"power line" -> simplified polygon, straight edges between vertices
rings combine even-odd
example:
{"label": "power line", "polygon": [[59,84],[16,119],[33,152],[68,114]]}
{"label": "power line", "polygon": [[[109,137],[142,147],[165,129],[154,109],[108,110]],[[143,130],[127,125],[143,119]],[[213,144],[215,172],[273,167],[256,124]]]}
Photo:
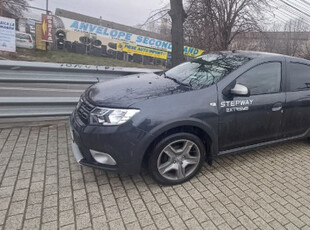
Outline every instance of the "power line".
{"label": "power line", "polygon": [[310,9],[308,4],[306,4],[300,0],[296,0],[294,1],[290,0],[286,0],[286,2],[290,3],[291,5],[295,5],[295,7],[300,8],[300,7],[302,8],[306,8],[309,14],[309,9]]}
{"label": "power line", "polygon": [[304,23],[307,23],[305,24],[310,25],[309,23],[308,23],[310,19],[310,15],[308,9],[309,9],[308,5],[310,5],[309,2],[307,6],[302,5],[303,3],[298,2],[298,4],[297,5],[295,1],[295,4],[290,1],[292,0],[278,0],[278,2],[271,2],[271,4],[269,4],[277,10],[275,11],[274,12],[275,15],[277,12],[283,12],[283,14],[281,14],[285,19],[283,20],[287,21],[291,19],[296,19],[299,17],[303,19]]}
{"label": "power line", "polygon": [[309,6],[304,4],[305,3],[299,2],[297,1],[299,0],[294,1],[288,0],[285,1],[292,5],[296,5],[294,6],[299,9],[299,10],[304,12],[305,13],[310,15],[310,10]]}
{"label": "power line", "polygon": [[284,18],[283,17],[276,14],[276,12],[273,13],[269,11],[266,12],[271,16],[272,19],[279,19],[283,24],[284,22],[284,24],[288,22],[288,20]]}
{"label": "power line", "polygon": [[309,6],[310,6],[310,3],[304,0],[301,0],[303,3]]}
{"label": "power line", "polygon": [[304,17],[308,17],[302,13],[299,13],[301,12],[295,10],[295,9],[288,6],[282,3],[280,3],[281,5],[277,7],[276,7],[278,11],[283,10],[281,11],[286,11],[284,12],[289,14],[291,15],[287,15],[285,16],[290,16],[291,18]]}
{"label": "power line", "polygon": [[286,24],[286,23],[289,21],[280,15],[275,15],[275,19],[276,18],[282,21],[282,23]]}
{"label": "power line", "polygon": [[289,16],[290,17],[287,21],[286,19],[286,23],[287,23],[292,20],[297,20],[297,18],[296,17],[292,17],[293,14],[290,12],[280,9],[277,11],[277,15],[278,14],[285,18],[285,17]]}
{"label": "power line", "polygon": [[279,7],[278,12],[282,12],[282,15],[285,17],[289,17],[290,19],[290,20],[299,18],[301,17],[300,14],[296,14],[291,11],[287,9],[280,8]]}
{"label": "power line", "polygon": [[307,13],[301,10],[287,2],[283,0],[277,0],[280,1],[290,7],[303,14],[310,18],[310,14]]}
{"label": "power line", "polygon": [[[274,14],[281,15],[282,20],[284,17],[287,24],[288,20],[296,19],[301,18],[306,25],[310,26],[309,20],[306,19],[307,16],[302,13],[301,13],[293,8],[285,4],[284,5],[282,0],[279,4],[270,4],[273,5],[271,6],[276,8],[276,11],[274,11]],[[281,6],[278,5],[281,4]]]}
{"label": "power line", "polygon": [[[284,16],[290,16],[292,18],[297,19],[299,17],[303,19],[305,23],[306,22],[309,26],[308,20],[309,22],[310,17],[305,15],[304,13],[300,13],[300,11],[294,10],[296,9],[290,7],[286,5],[283,5],[283,7],[276,7],[278,11],[284,11],[284,13],[289,14]],[[304,17],[306,16],[307,18]]]}
{"label": "power line", "polygon": [[[287,16],[285,15],[288,14],[294,15],[294,14],[288,11],[284,11],[283,9],[281,9],[277,12],[283,16]],[[306,25],[310,26],[310,23],[308,22],[306,22],[308,21],[303,18],[301,18],[303,23],[308,24]],[[295,20],[298,20],[300,18],[295,18]],[[282,12],[280,11],[282,10]],[[287,22],[289,22],[288,20]]]}
{"label": "power line", "polygon": [[[275,15],[279,14],[277,13],[283,11],[287,14],[283,15],[283,18],[285,21],[286,22],[292,19],[295,19],[296,18],[296,14],[292,15],[294,16],[291,15],[289,10],[285,9],[281,8],[283,7],[274,6],[272,6],[276,8],[275,9],[273,13]],[[285,7],[286,9],[286,6]]]}

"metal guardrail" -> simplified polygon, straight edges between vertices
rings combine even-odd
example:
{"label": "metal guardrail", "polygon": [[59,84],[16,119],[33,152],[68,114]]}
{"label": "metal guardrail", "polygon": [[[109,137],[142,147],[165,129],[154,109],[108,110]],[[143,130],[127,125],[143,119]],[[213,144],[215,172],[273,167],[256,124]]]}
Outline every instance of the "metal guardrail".
{"label": "metal guardrail", "polygon": [[18,61],[14,61],[0,60],[0,82],[19,82],[52,83],[82,83],[89,84],[95,83],[99,81],[104,81],[128,75],[133,74],[156,72],[163,71],[158,69],[130,68],[117,67],[99,66],[75,64],[57,63],[30,62]]}
{"label": "metal guardrail", "polygon": [[[121,77],[132,74],[155,72],[159,72],[163,70],[133,68],[111,67],[101,66],[66,64],[51,63],[31,62],[9,61],[0,60],[0,83],[55,83],[78,84],[91,84],[112,79]],[[19,117],[52,116],[66,116],[71,114],[77,103],[79,98],[75,97],[65,97],[61,96],[59,97],[0,97],[0,118]]]}
{"label": "metal guardrail", "polygon": [[25,117],[48,116],[67,116],[71,114],[75,107],[79,99],[78,97],[0,97],[0,118],[17,117]]}

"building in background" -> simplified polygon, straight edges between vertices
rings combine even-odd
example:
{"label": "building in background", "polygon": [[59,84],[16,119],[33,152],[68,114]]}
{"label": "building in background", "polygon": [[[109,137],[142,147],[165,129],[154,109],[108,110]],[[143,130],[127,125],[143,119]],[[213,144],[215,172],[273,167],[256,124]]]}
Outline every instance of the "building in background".
{"label": "building in background", "polygon": [[41,21],[36,19],[30,18],[21,18],[17,19],[17,27],[16,29],[21,32],[25,33],[29,33],[33,35],[34,37],[35,33],[35,25],[36,23],[40,23]]}

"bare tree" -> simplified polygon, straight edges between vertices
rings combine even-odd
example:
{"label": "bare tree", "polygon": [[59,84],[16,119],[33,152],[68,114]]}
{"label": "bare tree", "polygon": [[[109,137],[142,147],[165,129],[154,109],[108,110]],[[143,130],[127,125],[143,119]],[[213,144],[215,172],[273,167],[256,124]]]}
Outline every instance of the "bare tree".
{"label": "bare tree", "polygon": [[151,14],[148,18],[140,27],[143,28],[147,25],[151,23],[160,21],[160,19],[164,18],[168,15],[169,9],[169,4],[167,4],[162,7],[158,9],[153,10]]}
{"label": "bare tree", "polygon": [[2,7],[3,16],[13,18],[19,18],[23,15],[23,11],[26,11],[27,9],[28,4],[29,0],[2,0],[3,4],[2,5],[3,9]]}
{"label": "bare tree", "polygon": [[304,19],[300,18],[294,19],[288,21],[283,25],[276,24],[271,28],[269,30],[262,33],[258,36],[258,41],[260,37],[260,45],[259,50],[284,54],[292,56],[302,56],[302,54],[306,49],[306,44],[309,38],[308,34],[309,28]]}
{"label": "bare tree", "polygon": [[283,35],[284,52],[282,53],[293,56],[297,56],[302,50],[305,42],[308,38],[308,35],[305,40],[305,38],[303,38],[305,34],[305,32],[309,29],[307,24],[306,24],[302,18],[298,18],[300,19],[296,19],[288,21],[284,26],[284,37]]}
{"label": "bare tree", "polygon": [[258,32],[254,31],[254,32],[241,33],[236,36],[232,42],[230,46],[230,48],[237,50],[239,49],[242,50],[253,50],[257,51],[274,52],[279,52],[282,46],[282,42],[278,42],[283,38],[283,32],[279,32],[279,31],[283,31],[283,26],[282,24],[274,23],[269,29],[264,31]]}
{"label": "bare tree", "polygon": [[171,8],[169,12],[169,14],[172,20],[172,27],[171,31],[172,39],[172,66],[175,66],[183,62],[184,62],[184,32],[183,25],[185,21],[186,17],[186,14],[183,7],[183,1],[181,0],[170,0],[170,4]]}
{"label": "bare tree", "polygon": [[[170,0],[170,10],[168,5],[166,5],[160,9],[154,10],[150,17],[146,20],[144,24],[138,27],[143,28],[149,30],[152,26],[155,31],[159,28],[161,35],[167,39],[171,38],[172,42],[172,66],[176,66],[184,61],[184,29],[183,25],[187,16],[185,12],[183,4],[183,0]],[[166,33],[171,24],[171,37]],[[161,22],[161,26],[156,25],[160,20]],[[171,20],[166,16],[169,15]]]}
{"label": "bare tree", "polygon": [[185,42],[189,44],[198,48],[201,48],[207,51],[212,50],[215,45],[216,37],[214,33],[215,29],[215,26],[207,15],[208,15],[207,8],[205,7],[206,1],[197,0],[199,1],[189,0],[186,5],[187,11],[187,18],[185,24],[184,23]]}
{"label": "bare tree", "polygon": [[309,26],[304,19],[301,18],[297,19],[293,19],[288,21],[284,24],[275,24],[267,30],[263,32],[251,32],[239,34],[232,43],[231,48],[236,49],[256,50],[263,51],[278,53],[294,56],[308,57],[309,44],[306,43],[309,41]]}
{"label": "bare tree", "polygon": [[263,32],[259,33],[261,34],[260,46],[258,50],[269,52],[279,53],[281,49],[281,44],[279,44],[282,36],[280,31],[283,31],[283,25],[278,23],[274,23],[271,27]]}
{"label": "bare tree", "polygon": [[310,44],[309,40],[310,36],[308,34],[308,40],[305,44],[301,52],[301,57],[305,58],[306,59],[310,60]]}
{"label": "bare tree", "polygon": [[207,40],[211,41],[205,49],[220,50],[227,50],[232,41],[238,34],[253,31],[259,31],[260,27],[259,25],[263,18],[262,12],[268,4],[267,0],[189,0],[192,9],[188,12],[190,21],[188,19],[186,28],[190,28],[190,32],[187,31],[187,38],[191,33],[195,37],[206,39],[202,37],[208,36]]}

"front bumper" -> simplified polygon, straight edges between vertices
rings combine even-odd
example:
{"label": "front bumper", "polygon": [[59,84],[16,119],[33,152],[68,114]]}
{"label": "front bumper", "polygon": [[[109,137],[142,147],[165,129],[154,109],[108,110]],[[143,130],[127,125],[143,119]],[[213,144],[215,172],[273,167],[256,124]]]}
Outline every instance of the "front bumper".
{"label": "front bumper", "polygon": [[78,163],[80,163],[83,158],[83,156],[79,149],[78,145],[73,141],[72,142],[72,150],[75,158]]}
{"label": "front bumper", "polygon": [[[72,151],[76,160],[79,164],[105,170],[119,172],[129,174],[137,174],[140,170],[144,152],[143,148],[140,148],[142,139],[146,136],[145,132],[135,127],[129,122],[126,123],[120,126],[105,126],[83,125],[74,111],[70,118],[70,128],[72,139]],[[94,150],[100,152],[107,153],[116,161],[116,165],[108,165],[99,163],[95,160],[89,150]]]}

